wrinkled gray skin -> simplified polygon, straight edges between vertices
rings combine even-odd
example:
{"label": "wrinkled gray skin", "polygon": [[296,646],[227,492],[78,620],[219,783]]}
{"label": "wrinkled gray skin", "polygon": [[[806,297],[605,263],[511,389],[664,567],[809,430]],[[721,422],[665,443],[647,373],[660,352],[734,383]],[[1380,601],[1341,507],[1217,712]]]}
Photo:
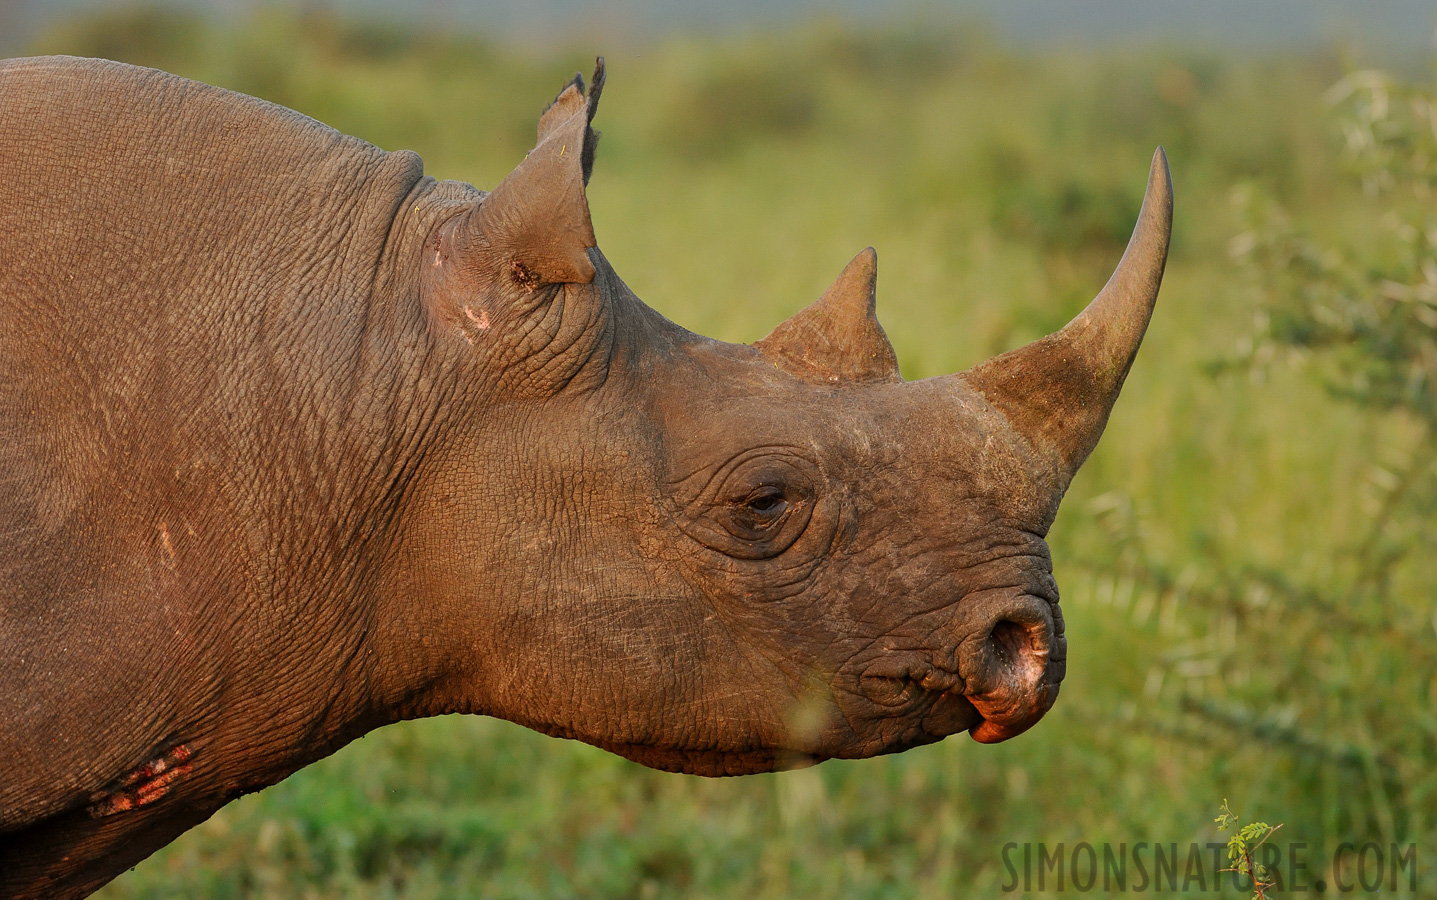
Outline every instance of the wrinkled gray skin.
{"label": "wrinkled gray skin", "polygon": [[873,312],[874,254],[862,252],[823,297],[754,346],[724,344],[686,332],[640,303],[596,249],[584,194],[595,142],[590,127],[603,72],[587,95],[577,79],[542,116],[538,146],[493,193],[425,177],[414,153],[388,153],[264,102],[155,72],[102,61],[47,59],[0,61],[0,649],[0,896],[82,897],[239,795],[265,787],[383,723],[456,711],[498,716],[670,770],[716,775],[894,752],[964,731],[993,742],[1027,729],[1053,704],[1064,672],[1065,642],[1045,536],[1069,481],[1098,438],[1148,321],[1165,260],[1171,195],[1160,151],[1132,246],[1099,299],[1062,332],[959,375],[904,384]]}

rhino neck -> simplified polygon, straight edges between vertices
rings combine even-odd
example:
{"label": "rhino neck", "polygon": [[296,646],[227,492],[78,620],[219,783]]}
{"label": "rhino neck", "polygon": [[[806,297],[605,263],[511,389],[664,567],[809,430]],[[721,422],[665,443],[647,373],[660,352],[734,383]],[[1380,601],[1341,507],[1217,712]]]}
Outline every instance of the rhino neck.
{"label": "rhino neck", "polygon": [[[592,550],[566,530],[587,516],[574,511],[604,501],[609,468],[632,468],[625,440],[604,441],[605,459],[597,459],[589,443],[597,423],[642,444],[645,427],[633,402],[660,379],[680,346],[707,341],[668,321],[633,295],[599,253],[592,252],[597,275],[592,286],[561,288],[542,327],[514,329],[526,339],[527,357],[518,360],[484,342],[504,340],[497,319],[491,331],[471,329],[474,316],[441,317],[427,312],[429,373],[439,387],[429,389],[417,419],[428,423],[392,512],[392,542],[379,570],[373,645],[386,666],[384,692],[375,712],[384,722],[452,713],[493,714],[524,721],[515,706],[514,645],[535,639],[530,626],[541,625],[546,606],[583,579],[567,576],[593,564]],[[531,339],[539,331],[557,336],[546,343]]]}
{"label": "rhino neck", "polygon": [[436,349],[417,295],[415,274],[429,234],[467,198],[462,189],[423,177],[395,201],[393,221],[367,268],[369,283],[305,307],[273,334],[264,355],[276,361],[271,370],[241,373],[248,421],[236,424],[224,494],[230,499],[224,521],[211,525],[228,536],[235,583],[224,654],[234,670],[218,703],[231,712],[211,741],[233,759],[241,790],[270,784],[392,719],[425,682],[403,658],[390,623],[403,620],[405,599],[386,590],[385,575],[402,549],[398,538],[413,483],[447,430],[446,403],[463,401],[461,361]]}
{"label": "rhino neck", "polygon": [[278,549],[270,554],[277,569],[297,554],[306,564],[293,568],[296,592],[275,591],[283,604],[323,606],[331,615],[316,631],[316,642],[327,647],[304,677],[331,685],[327,707],[310,709],[311,721],[295,761],[301,766],[376,726],[405,717],[432,679],[424,663],[424,641],[414,642],[407,626],[418,598],[389,577],[405,553],[404,530],[417,480],[465,428],[467,416],[455,413],[480,405],[465,359],[441,341],[420,302],[417,273],[438,226],[474,202],[478,194],[471,186],[422,178],[398,207],[383,252],[374,267],[372,291],[355,299],[345,331],[359,337],[328,357],[333,379],[319,402],[328,406],[335,428],[312,430],[278,478],[281,515],[274,518]]}

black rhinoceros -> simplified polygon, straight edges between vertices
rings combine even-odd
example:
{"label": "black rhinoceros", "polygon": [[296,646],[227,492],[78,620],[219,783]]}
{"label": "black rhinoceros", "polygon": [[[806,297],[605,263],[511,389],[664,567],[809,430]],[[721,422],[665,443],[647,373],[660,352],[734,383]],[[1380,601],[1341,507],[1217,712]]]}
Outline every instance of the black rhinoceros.
{"label": "black rhinoceros", "polygon": [[988,743],[1025,731],[1053,705],[1066,667],[1063,628],[1045,537],[1068,484],[1099,438],[1148,323],[1164,266],[1171,218],[1170,181],[1159,149],[1134,235],[1117,271],[1090,306],[1060,332],[959,374],[905,384],[874,310],[875,254],[862,251],[822,297],[752,346],[714,342],[668,322],[629,292],[597,247],[586,201],[603,64],[587,92],[577,76],[539,119],[537,147],[491,192],[426,177],[415,153],[388,153],[276,105],[154,71],[105,61],[57,58],[0,62],[0,759],[0,895],[84,896],[242,793],[259,790],[384,723],[457,711],[498,716],[668,770],[718,776],[894,752],[963,732]]}

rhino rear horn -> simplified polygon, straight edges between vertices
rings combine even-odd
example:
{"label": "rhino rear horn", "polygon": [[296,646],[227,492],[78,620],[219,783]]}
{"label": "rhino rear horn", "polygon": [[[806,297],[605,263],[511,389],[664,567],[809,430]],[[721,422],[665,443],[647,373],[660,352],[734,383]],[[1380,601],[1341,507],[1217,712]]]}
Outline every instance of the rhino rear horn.
{"label": "rhino rear horn", "polygon": [[1118,267],[1097,297],[1063,329],[1035,342],[989,360],[958,376],[985,396],[1033,446],[1056,462],[1065,486],[1096,445],[1147,328],[1163,276],[1171,231],[1172,205],[1171,182],[1165,152],[1159,147],[1154,155],[1144,201],[1133,233]]}
{"label": "rhino rear horn", "polygon": [[592,282],[595,271],[588,251],[596,246],[585,190],[592,168],[598,134],[591,128],[605,76],[603,58],[598,58],[593,83],[586,95],[582,77],[576,75],[539,119],[537,144],[520,164],[482,201],[468,222],[469,245],[483,253],[485,266],[496,264],[522,287],[531,290],[545,284]]}
{"label": "rhino rear horn", "polygon": [[797,377],[822,383],[886,381],[901,381],[894,351],[876,316],[876,251],[870,246],[855,257],[820,299],[783,322],[756,345],[771,363]]}

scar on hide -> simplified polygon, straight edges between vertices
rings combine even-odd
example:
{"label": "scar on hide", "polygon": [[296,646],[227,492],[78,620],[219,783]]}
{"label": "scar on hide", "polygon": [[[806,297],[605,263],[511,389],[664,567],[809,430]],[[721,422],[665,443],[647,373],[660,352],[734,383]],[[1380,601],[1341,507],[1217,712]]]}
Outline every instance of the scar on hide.
{"label": "scar on hide", "polygon": [[163,548],[170,559],[174,561],[176,554],[165,522],[160,522],[158,526],[160,532]]}
{"label": "scar on hide", "polygon": [[482,310],[477,317],[471,307],[465,306],[464,308],[466,317],[475,323],[476,327],[482,330],[486,330],[490,328],[491,324],[486,310]]}
{"label": "scar on hide", "polygon": [[192,766],[189,762],[193,754],[187,745],[180,744],[125,776],[113,790],[98,792],[90,796],[91,803],[87,810],[91,817],[99,818],[127,811],[153,803],[168,793],[173,782],[191,771]]}

